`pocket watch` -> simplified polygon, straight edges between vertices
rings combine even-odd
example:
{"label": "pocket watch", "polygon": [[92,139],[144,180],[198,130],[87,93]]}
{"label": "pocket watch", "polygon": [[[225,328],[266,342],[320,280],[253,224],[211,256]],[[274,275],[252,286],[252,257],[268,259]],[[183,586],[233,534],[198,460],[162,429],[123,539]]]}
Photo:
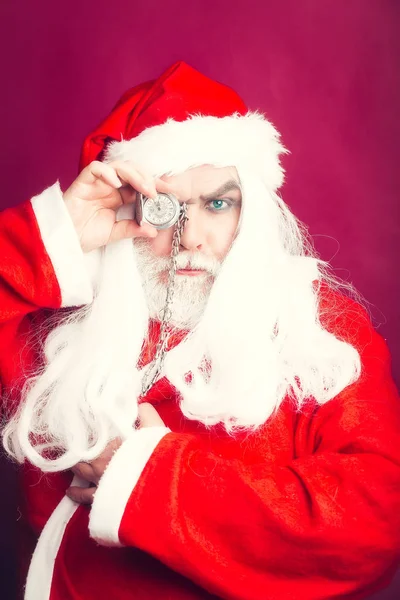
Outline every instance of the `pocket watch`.
{"label": "pocket watch", "polygon": [[181,211],[181,206],[177,198],[173,194],[157,193],[157,198],[150,198],[138,192],[137,196],[135,212],[135,218],[138,224],[148,223],[160,230],[166,229],[172,226],[178,221]]}

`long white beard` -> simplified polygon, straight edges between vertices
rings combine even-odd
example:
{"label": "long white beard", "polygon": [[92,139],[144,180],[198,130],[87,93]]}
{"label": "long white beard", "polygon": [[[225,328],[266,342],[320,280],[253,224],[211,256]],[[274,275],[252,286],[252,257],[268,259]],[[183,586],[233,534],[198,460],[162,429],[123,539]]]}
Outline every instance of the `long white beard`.
{"label": "long white beard", "polygon": [[[175,275],[173,303],[171,308],[172,314],[170,324],[178,328],[192,330],[201,318],[205,309],[213,283],[221,268],[221,262],[216,258],[207,256],[200,252],[192,253],[184,251],[177,255],[177,269],[185,269],[204,270],[204,274],[193,276]],[[142,279],[144,291],[149,310],[150,317],[161,321],[166,301],[169,271],[171,266],[171,258],[156,256],[151,250],[148,240],[142,238],[138,238],[133,241],[138,269]]]}

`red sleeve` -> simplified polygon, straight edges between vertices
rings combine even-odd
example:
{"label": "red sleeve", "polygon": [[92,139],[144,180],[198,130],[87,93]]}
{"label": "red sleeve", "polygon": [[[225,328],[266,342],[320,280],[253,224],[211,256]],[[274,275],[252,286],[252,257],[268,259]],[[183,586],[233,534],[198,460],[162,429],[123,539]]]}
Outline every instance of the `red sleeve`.
{"label": "red sleeve", "polygon": [[208,451],[195,435],[163,432],[124,507],[118,531],[119,542],[123,545],[138,547],[219,597],[238,600],[259,599],[294,599],[321,600],[335,597],[364,598],[378,586],[392,577],[400,556],[400,404],[390,373],[390,358],[384,339],[371,329],[371,340],[362,356],[364,376],[334,399],[318,409],[309,423],[310,452],[285,464],[269,464],[264,460],[249,465],[238,459],[229,459]]}
{"label": "red sleeve", "polygon": [[61,189],[58,182],[38,195],[16,207],[7,209],[0,213],[0,324],[25,315],[40,308],[58,308],[62,306],[77,306],[91,302],[93,298],[92,286],[78,238],[64,203]]}
{"label": "red sleeve", "polygon": [[0,322],[4,322],[26,314],[40,308],[58,308],[61,304],[61,293],[50,258],[45,248],[34,213],[31,202],[27,201],[19,206],[5,210],[0,213]]}
{"label": "red sleeve", "polygon": [[58,308],[62,306],[78,306],[92,301],[92,287],[79,241],[64,203],[58,182],[38,195],[16,207],[7,209],[0,213],[0,324],[25,315],[40,308]]}

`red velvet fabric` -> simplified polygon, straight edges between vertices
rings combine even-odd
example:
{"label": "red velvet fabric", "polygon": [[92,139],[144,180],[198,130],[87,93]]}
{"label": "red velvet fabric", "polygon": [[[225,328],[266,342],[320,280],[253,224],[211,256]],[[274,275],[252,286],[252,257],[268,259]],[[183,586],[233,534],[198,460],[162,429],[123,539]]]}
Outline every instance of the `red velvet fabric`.
{"label": "red velvet fabric", "polygon": [[[278,599],[364,598],[387,583],[394,573],[399,559],[400,525],[399,435],[400,425],[399,399],[390,377],[390,361],[385,342],[371,328],[365,315],[350,301],[330,294],[322,303],[326,323],[344,338],[356,342],[362,352],[364,372],[360,380],[322,408],[311,401],[298,413],[287,399],[276,416],[256,434],[230,437],[218,426],[208,431],[200,424],[186,420],[179,409],[175,392],[164,378],[145,398],[154,404],[171,431],[157,446],[128,502],[120,528],[120,539],[127,548],[119,549],[97,546],[87,535],[88,509],[81,507],[70,522],[57,558],[51,600],[66,598],[108,598],[115,594],[121,599],[163,597],[177,598]],[[332,321],[328,308],[335,304],[340,316]],[[169,577],[164,566],[171,568]]]}
{"label": "red velvet fabric", "polygon": [[[364,311],[353,302],[324,288],[321,298],[321,316],[326,327],[357,346],[362,356],[363,372],[360,380],[321,408],[310,400],[299,413],[287,398],[276,415],[255,434],[230,437],[218,426],[207,431],[202,425],[182,417],[174,389],[163,378],[145,398],[154,404],[171,431],[157,446],[129,499],[118,533],[126,548],[109,548],[98,545],[88,537],[88,507],[80,507],[68,525],[56,560],[50,600],[119,600],[163,598],[186,599],[218,597],[239,600],[329,599],[333,597],[364,598],[387,583],[398,565],[400,542],[400,402],[390,374],[390,357],[384,339],[374,331]],[[60,304],[59,287],[28,204],[10,210],[1,222],[0,274],[1,298],[5,308],[1,330],[0,370],[5,391],[9,392],[17,379],[38,360],[38,347],[27,346],[29,335],[48,314],[35,309],[52,308]],[[42,476],[32,467],[21,470],[22,489],[25,495],[21,528],[32,544],[71,481],[68,473]],[[28,220],[31,233],[29,253],[21,240]],[[144,352],[145,360],[151,359],[151,344]],[[156,338],[157,327],[154,323],[150,339]],[[7,269],[10,260],[15,268]]]}

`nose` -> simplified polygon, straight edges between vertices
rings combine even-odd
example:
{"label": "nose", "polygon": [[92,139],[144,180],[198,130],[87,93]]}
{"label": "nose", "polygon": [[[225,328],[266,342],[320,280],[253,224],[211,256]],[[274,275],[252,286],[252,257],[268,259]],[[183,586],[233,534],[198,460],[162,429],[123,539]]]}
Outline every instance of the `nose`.
{"label": "nose", "polygon": [[201,250],[203,249],[205,242],[205,232],[201,222],[198,207],[194,205],[187,206],[187,213],[188,219],[185,224],[181,238],[180,243],[181,248],[188,251]]}

